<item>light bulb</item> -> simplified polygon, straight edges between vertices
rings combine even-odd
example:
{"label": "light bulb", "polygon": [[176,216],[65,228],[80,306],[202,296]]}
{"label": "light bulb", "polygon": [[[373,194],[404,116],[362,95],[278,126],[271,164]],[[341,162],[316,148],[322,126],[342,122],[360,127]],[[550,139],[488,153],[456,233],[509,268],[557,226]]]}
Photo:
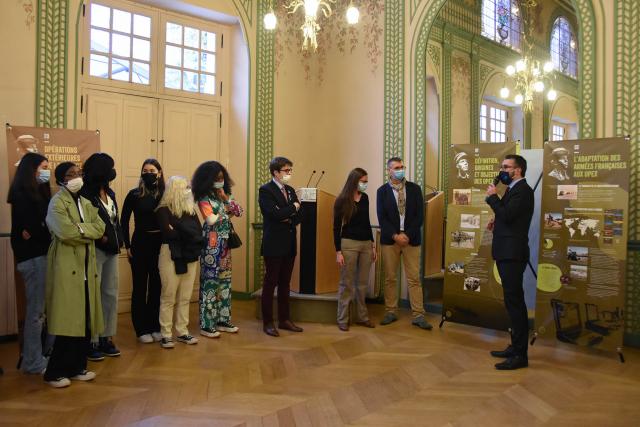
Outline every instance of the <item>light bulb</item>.
{"label": "light bulb", "polygon": [[526,67],[526,65],[525,61],[521,59],[516,62],[515,67],[516,71],[519,72],[524,71]]}
{"label": "light bulb", "polygon": [[506,71],[507,75],[511,76],[516,73],[514,72],[516,71],[514,66],[512,65],[510,65],[506,67]]}
{"label": "light bulb", "polygon": [[315,17],[317,13],[317,12],[320,2],[319,0],[304,0],[304,4],[305,14],[307,16],[311,16]]}
{"label": "light bulb", "polygon": [[554,101],[557,97],[557,92],[553,89],[552,89],[548,91],[547,95],[547,99],[550,101]]}
{"label": "light bulb", "polygon": [[534,84],[534,90],[539,93],[544,91],[545,86],[543,82],[541,81],[536,81]]}
{"label": "light bulb", "polygon": [[540,69],[537,67],[536,67],[532,69],[532,73],[534,77],[538,77],[540,74]]}
{"label": "light bulb", "polygon": [[276,16],[273,11],[271,11],[265,15],[263,20],[264,22],[264,26],[266,30],[273,30],[276,28],[277,20]]}
{"label": "light bulb", "polygon": [[521,105],[522,104],[524,99],[523,95],[519,94],[517,94],[514,99],[515,103],[519,105]]}
{"label": "light bulb", "polygon": [[550,61],[548,61],[544,64],[543,69],[545,73],[548,73],[554,70],[554,64]]}
{"label": "light bulb", "polygon": [[359,11],[355,6],[351,5],[350,5],[346,12],[346,15],[347,23],[351,25],[357,24],[359,21]]}
{"label": "light bulb", "polygon": [[506,99],[509,97],[509,92],[510,92],[508,88],[506,87],[504,87],[500,89],[500,94],[501,98]]}

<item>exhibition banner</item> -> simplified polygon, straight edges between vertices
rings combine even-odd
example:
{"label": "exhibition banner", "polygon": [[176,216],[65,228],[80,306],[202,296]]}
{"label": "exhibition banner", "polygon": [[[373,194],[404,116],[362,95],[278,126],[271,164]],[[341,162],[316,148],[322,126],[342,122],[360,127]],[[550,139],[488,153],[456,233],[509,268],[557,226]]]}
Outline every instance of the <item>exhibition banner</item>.
{"label": "exhibition banner", "polygon": [[623,313],[625,293],[624,289],[626,270],[629,174],[629,142],[623,138],[547,142],[544,148],[542,200],[535,329],[538,338],[554,344],[558,341],[601,349],[612,350],[622,347],[623,339]]}
{"label": "exhibition banner", "polygon": [[460,205],[486,206],[485,199],[487,186],[492,183],[500,169],[501,162],[506,155],[516,153],[516,143],[488,144],[456,144],[451,146],[450,153],[448,184],[448,204]]}
{"label": "exhibition banner", "polygon": [[[503,295],[499,277],[491,253],[493,233],[487,229],[487,225],[494,215],[492,210],[485,202],[486,190],[499,172],[502,160],[508,154],[516,154],[516,143],[501,144],[453,145],[449,168],[449,204],[447,214],[443,300],[443,320],[502,330],[507,330],[509,325],[506,311],[503,304]],[[504,186],[500,186],[500,192],[504,191]]]}
{"label": "exhibition banner", "polygon": [[100,151],[100,135],[98,131],[64,129],[60,128],[48,128],[6,125],[6,129],[9,181],[11,182],[22,157],[28,152],[38,153],[48,158],[50,170],[53,172],[58,164],[67,161],[75,162],[80,168],[83,162],[93,153]]}

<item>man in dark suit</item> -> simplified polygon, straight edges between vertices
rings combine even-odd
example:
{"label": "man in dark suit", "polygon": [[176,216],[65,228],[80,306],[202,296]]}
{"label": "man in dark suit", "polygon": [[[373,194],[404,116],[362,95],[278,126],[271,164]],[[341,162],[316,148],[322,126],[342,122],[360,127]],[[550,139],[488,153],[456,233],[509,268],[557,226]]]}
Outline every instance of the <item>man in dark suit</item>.
{"label": "man in dark suit", "polygon": [[385,273],[385,314],[380,325],[387,325],[397,320],[398,295],[397,290],[397,273],[401,256],[407,277],[409,297],[412,313],[412,324],[426,330],[432,329],[432,325],[426,321],[423,303],[423,291],[419,275],[420,267],[421,230],[424,218],[424,202],[420,186],[405,179],[405,168],[401,159],[395,156],[387,161],[389,181],[377,189],[377,214],[381,232],[381,250]]}
{"label": "man in dark suit", "polygon": [[493,231],[492,253],[502,282],[505,306],[509,316],[511,325],[511,344],[504,350],[491,352],[492,356],[507,359],[495,365],[498,370],[511,370],[528,366],[528,313],[524,298],[523,276],[529,257],[528,234],[534,208],[534,193],[524,178],[528,162],[520,155],[507,155],[502,163],[499,178],[502,183],[508,186],[502,199],[496,193],[496,185],[490,185],[487,190],[487,202],[495,214],[495,219],[490,222],[488,228]]}
{"label": "man in dark suit", "polygon": [[294,189],[287,184],[291,177],[293,163],[285,157],[275,157],[268,165],[273,179],[259,188],[259,204],[263,217],[263,233],[261,249],[261,253],[264,259],[266,269],[262,292],[262,300],[263,330],[267,335],[278,337],[279,333],[273,322],[273,300],[274,288],[278,289],[277,301],[278,305],[278,328],[302,333],[302,328],[298,327],[290,320],[289,305],[290,281],[297,249],[296,226],[300,223],[301,217],[300,203]]}

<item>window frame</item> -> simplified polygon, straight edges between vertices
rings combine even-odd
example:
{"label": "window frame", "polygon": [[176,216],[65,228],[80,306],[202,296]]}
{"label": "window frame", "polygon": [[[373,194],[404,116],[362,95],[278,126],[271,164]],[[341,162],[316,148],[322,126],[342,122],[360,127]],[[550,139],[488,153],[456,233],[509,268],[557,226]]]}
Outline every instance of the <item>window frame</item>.
{"label": "window frame", "polygon": [[[479,125],[479,132],[478,134],[480,143],[503,143],[513,140],[512,134],[513,130],[512,122],[513,118],[513,111],[511,107],[493,102],[487,99],[483,99],[480,106],[478,127]],[[497,110],[505,112],[506,120],[504,121],[505,125],[505,132],[493,130],[492,121],[495,121],[495,118],[491,117],[491,110]],[[505,141],[491,141],[491,132],[497,132],[502,135],[504,135]],[[483,117],[482,112],[483,106],[486,107],[487,115]],[[484,117],[485,119],[486,126],[484,129],[481,124]],[[486,133],[486,138],[482,140],[482,135],[483,129]]]}
{"label": "window frame", "polygon": [[[508,43],[502,42],[498,32],[498,2],[502,0],[482,0],[481,5],[480,14],[481,26],[480,30],[481,36],[500,45],[511,49],[517,52],[521,52],[522,48],[523,30],[523,24],[521,14],[514,15],[512,11],[514,3],[520,11],[520,6],[516,0],[505,0],[509,2],[509,35],[503,40],[508,40]],[[490,16],[486,12],[486,3],[490,1],[493,6]],[[485,26],[489,18],[492,28],[491,32],[485,30]],[[513,27],[513,22],[517,18],[517,28]],[[512,34],[517,34],[517,40],[513,40],[514,38]]]}
{"label": "window frame", "polygon": [[[146,93],[155,92],[157,85],[157,49],[154,47],[157,42],[157,32],[154,28],[158,21],[158,11],[146,6],[125,2],[110,0],[98,0],[86,3],[85,16],[84,40],[82,60],[82,76],[84,81],[93,85],[106,86]],[[118,80],[110,77],[104,78],[90,75],[91,49],[91,5],[97,4],[120,10],[134,14],[144,15],[150,18],[150,33],[149,84],[145,84]],[[130,57],[133,61],[132,53]],[[111,29],[108,33],[112,34]]]}
{"label": "window frame", "polygon": [[[551,127],[550,131],[551,141],[562,141],[567,139],[568,135],[568,125],[566,124],[555,121],[551,121],[550,126]],[[561,129],[563,134],[561,139],[556,139],[556,128]]]}
{"label": "window frame", "polygon": [[[549,43],[548,47],[551,60],[554,64],[555,70],[561,74],[570,78],[577,80],[579,71],[579,63],[578,59],[579,53],[578,37],[574,27],[569,19],[564,15],[559,15],[554,18],[551,26],[551,30],[549,34]],[[554,52],[554,35],[556,30],[561,31],[561,24],[566,24],[566,28],[568,29],[570,40],[573,40],[576,46],[574,49],[569,48],[570,57],[566,72],[562,70],[561,61],[561,37],[559,33],[558,38],[558,51]],[[575,72],[575,75],[571,73],[572,65]]]}

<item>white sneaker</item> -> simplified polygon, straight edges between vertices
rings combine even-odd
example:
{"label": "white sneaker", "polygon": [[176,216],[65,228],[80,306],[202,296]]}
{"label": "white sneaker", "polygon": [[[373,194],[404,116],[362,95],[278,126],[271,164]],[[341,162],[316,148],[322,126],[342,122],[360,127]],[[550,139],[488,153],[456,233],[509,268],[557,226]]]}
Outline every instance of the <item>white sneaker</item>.
{"label": "white sneaker", "polygon": [[159,332],[153,332],[151,335],[152,338],[154,342],[160,342],[162,339],[163,338],[161,333]]}
{"label": "white sneaker", "polygon": [[96,376],[95,372],[94,372],[86,370],[81,373],[71,377],[71,380],[84,381],[90,381],[96,378]]}
{"label": "white sneaker", "polygon": [[145,334],[138,337],[138,341],[141,343],[147,344],[149,343],[153,343],[154,341],[153,336],[152,338],[151,334]]}
{"label": "white sneaker", "polygon": [[63,377],[61,377],[51,381],[46,381],[46,383],[55,388],[64,388],[70,386],[71,382],[69,378]]}
{"label": "white sneaker", "polygon": [[214,329],[210,329],[206,328],[208,329],[201,329],[200,332],[201,335],[211,338],[216,338],[220,337],[220,332]]}
{"label": "white sneaker", "polygon": [[221,322],[216,325],[216,329],[219,331],[230,333],[236,333],[240,330],[239,329],[238,327],[229,322]]}
{"label": "white sneaker", "polygon": [[187,334],[187,335],[178,336],[177,339],[177,341],[190,345],[196,344],[198,343],[198,339],[192,336]]}
{"label": "white sneaker", "polygon": [[161,347],[166,349],[170,349],[175,347],[175,344],[172,338],[166,338],[162,337],[160,343],[161,343]]}

